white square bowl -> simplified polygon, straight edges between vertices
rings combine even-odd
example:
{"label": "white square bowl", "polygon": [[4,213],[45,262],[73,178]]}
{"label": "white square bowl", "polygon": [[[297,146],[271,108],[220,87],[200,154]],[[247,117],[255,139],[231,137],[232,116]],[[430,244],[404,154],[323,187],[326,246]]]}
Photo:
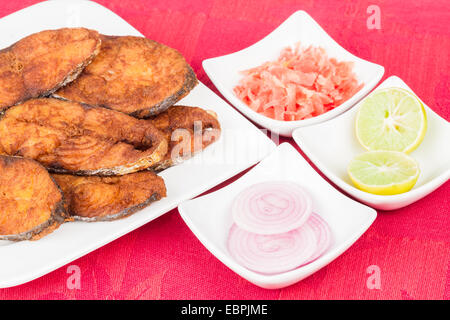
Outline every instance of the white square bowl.
{"label": "white square bowl", "polygon": [[[392,210],[406,206],[426,196],[447,181],[450,177],[450,150],[449,146],[450,136],[450,124],[422,102],[426,111],[428,126],[424,140],[419,147],[410,154],[419,164],[421,172],[417,183],[410,191],[401,194],[384,196],[372,194],[356,189],[347,174],[347,166],[354,156],[366,151],[358,142],[355,131],[355,118],[362,101],[349,111],[333,120],[314,126],[295,129],[293,138],[307,156],[317,167],[324,174],[339,187],[353,197],[368,205],[381,210]],[[382,83],[376,90],[391,87],[399,87],[413,92],[401,79],[395,76],[391,76]]]}
{"label": "white square bowl", "polygon": [[[180,204],[178,209],[184,221],[204,246],[224,264],[245,279],[263,288],[274,289],[288,286],[303,279],[317,271],[335,259],[346,250],[366,231],[376,218],[376,211],[343,195],[323,179],[289,143],[283,143],[269,156],[235,182],[213,193]],[[309,264],[291,271],[273,275],[265,275],[250,270],[237,263],[228,252],[226,245],[229,230],[232,224],[230,208],[233,199],[245,188],[256,183],[271,180],[286,180],[296,182],[308,190],[313,199],[313,210],[327,221],[332,232],[332,243],[330,247],[321,257]]]}
{"label": "white square bowl", "polygon": [[[295,128],[319,123],[333,118],[347,110],[366,95],[380,80],[384,73],[384,67],[359,58],[348,52],[335,41],[304,11],[297,11],[271,33],[255,44],[243,50],[224,56],[203,60],[203,67],[206,73],[223,96],[248,118],[277,134],[290,137]],[[275,60],[283,48],[294,45],[299,41],[303,47],[311,45],[324,48],[330,57],[334,57],[340,61],[350,61],[354,63],[354,71],[359,81],[365,85],[351,98],[336,108],[316,117],[308,119],[295,121],[285,121],[275,120],[255,112],[250,108],[234,94],[233,89],[238,83],[241,76],[238,72],[258,66],[267,61]]]}
{"label": "white square bowl", "polygon": [[[199,154],[185,162],[165,170],[159,174],[164,178],[168,196],[129,217],[111,222],[98,222],[94,223],[78,222],[66,223],[52,233],[37,241],[24,241],[20,242],[0,241],[0,288],[14,286],[30,281],[70,262],[157,218],[174,208],[183,201],[195,197],[256,163],[276,148],[274,142],[203,84],[199,83],[179,104],[190,106],[199,106],[216,112],[222,128],[222,134],[219,140]],[[29,34],[47,29],[80,26],[95,29],[104,34],[143,36],[139,32],[116,14],[95,2],[68,0],[42,2],[0,19],[0,48],[3,48]]]}

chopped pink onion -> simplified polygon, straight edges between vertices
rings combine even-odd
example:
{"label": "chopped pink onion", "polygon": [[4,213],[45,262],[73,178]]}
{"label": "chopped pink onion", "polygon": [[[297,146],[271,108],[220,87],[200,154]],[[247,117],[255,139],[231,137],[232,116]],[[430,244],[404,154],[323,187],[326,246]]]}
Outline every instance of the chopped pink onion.
{"label": "chopped pink onion", "polygon": [[269,274],[280,273],[294,269],[306,263],[316,251],[317,247],[317,241],[314,229],[308,223],[299,228],[282,234],[264,235],[257,234],[246,231],[235,225],[231,227],[228,240],[228,249],[230,253],[238,263],[251,270],[262,273]]}
{"label": "chopped pink onion", "polygon": [[307,224],[311,226],[315,232],[316,238],[317,247],[315,252],[308,260],[305,264],[311,263],[322,255],[329,247],[331,243],[331,231],[329,226],[327,222],[316,213],[312,213],[312,214],[307,221]]}
{"label": "chopped pink onion", "polygon": [[243,191],[235,198],[231,209],[234,222],[241,228],[247,231],[259,234],[267,235],[284,233],[297,228],[304,224],[312,213],[312,199],[303,188],[292,182],[283,181],[261,182],[251,186]]}

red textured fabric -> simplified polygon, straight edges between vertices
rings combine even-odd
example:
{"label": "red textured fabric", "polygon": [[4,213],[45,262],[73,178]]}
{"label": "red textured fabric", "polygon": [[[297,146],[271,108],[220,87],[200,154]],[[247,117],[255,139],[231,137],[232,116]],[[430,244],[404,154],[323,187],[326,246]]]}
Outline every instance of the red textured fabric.
{"label": "red textured fabric", "polygon": [[[448,182],[432,194],[410,206],[391,212],[381,212],[372,227],[344,254],[329,265],[302,282],[280,290],[265,290],[253,285],[232,272],[207,251],[189,230],[175,210],[129,234],[39,279],[17,287],[0,290],[0,299],[334,299],[450,299],[450,186]],[[124,0],[102,0],[98,2],[117,13],[146,36],[171,46],[182,52],[198,74],[200,80],[217,92],[201,67],[201,60],[242,49],[261,39],[297,10],[302,9],[308,12],[337,42],[356,55],[385,66],[385,76],[398,75],[434,110],[446,120],[450,118],[450,4],[447,0],[421,1],[375,1],[381,10],[381,30],[370,30],[366,28],[367,9],[374,1],[254,0],[216,0],[204,1],[166,0],[146,1]],[[0,1],[0,18],[37,2],[33,1]],[[81,274],[81,289],[69,289],[66,284],[68,279],[67,268],[70,264],[80,266]],[[368,289],[366,282],[370,275],[366,269],[373,264],[380,267],[381,289]],[[293,139],[281,139],[292,143]]]}

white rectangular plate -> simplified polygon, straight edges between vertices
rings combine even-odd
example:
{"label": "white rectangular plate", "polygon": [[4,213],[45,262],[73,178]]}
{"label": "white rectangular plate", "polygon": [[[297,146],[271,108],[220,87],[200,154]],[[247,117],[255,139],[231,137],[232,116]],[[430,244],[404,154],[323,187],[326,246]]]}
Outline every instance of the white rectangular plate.
{"label": "white rectangular plate", "polygon": [[[178,208],[181,216],[192,231],[207,249],[229,268],[247,280],[263,288],[274,289],[288,286],[305,278],[330,263],[346,250],[366,231],[373,222],[377,215],[376,211],[349,198],[338,191],[322,178],[290,144],[284,142],[268,157],[235,182],[215,192],[180,204]],[[226,244],[229,230],[232,224],[231,205],[234,198],[244,189],[251,185],[261,182],[273,180],[285,180],[294,182],[306,189],[313,199],[313,212],[317,213],[329,224],[332,234],[332,244],[323,255],[311,263],[291,271],[272,275],[265,275],[250,270],[237,263],[228,252]],[[215,208],[214,212],[210,211],[211,206]]]}
{"label": "white rectangular plate", "polygon": [[[410,155],[418,161],[421,173],[416,184],[409,192],[395,195],[375,195],[360,190],[355,187],[348,176],[347,169],[349,163],[356,155],[366,151],[358,142],[355,131],[355,118],[362,101],[353,108],[340,116],[327,122],[313,126],[295,129],[293,137],[302,150],[319,169],[332,181],[339,187],[350,195],[362,202],[375,208],[383,210],[392,210],[406,206],[424,197],[447,181],[450,177],[450,148],[448,148],[450,137],[450,124],[424,104],[427,116],[428,126],[424,140]],[[387,79],[374,90],[392,87],[398,87],[414,92],[397,76],[392,76]]]}
{"label": "white rectangular plate", "polygon": [[[167,189],[167,197],[130,217],[118,221],[90,223],[77,222],[64,224],[53,233],[37,241],[9,242],[0,240],[0,288],[14,286],[27,282],[54,270],[108,243],[158,217],[176,207],[180,202],[195,197],[259,161],[275,148],[275,144],[264,134],[200,82],[197,87],[178,104],[202,107],[216,112],[222,127],[222,135],[219,141],[207,148],[204,152],[177,166],[167,169],[160,174],[164,179]],[[25,36],[42,30],[80,26],[94,29],[106,34],[143,36],[139,32],[118,16],[109,10],[93,2],[83,1],[52,1],[38,4],[15,13],[0,20],[0,48],[6,47]]]}

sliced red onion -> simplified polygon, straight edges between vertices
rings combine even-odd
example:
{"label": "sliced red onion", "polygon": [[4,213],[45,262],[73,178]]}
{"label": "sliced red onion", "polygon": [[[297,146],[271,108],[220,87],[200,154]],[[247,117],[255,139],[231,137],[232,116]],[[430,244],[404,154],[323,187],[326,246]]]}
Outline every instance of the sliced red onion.
{"label": "sliced red onion", "polygon": [[269,274],[280,273],[294,269],[309,261],[310,257],[315,254],[317,247],[317,241],[314,229],[312,228],[310,224],[306,224],[294,230],[282,234],[262,235],[249,232],[240,228],[235,224],[231,227],[228,239],[228,249],[230,253],[238,263],[251,270],[262,273]]}
{"label": "sliced red onion", "polygon": [[241,228],[250,232],[267,235],[284,233],[295,229],[304,224],[311,214],[312,206],[312,199],[304,189],[298,185],[292,182],[282,181],[272,181],[255,184],[251,186],[243,191],[235,198],[231,209],[234,222]]}
{"label": "sliced red onion", "polygon": [[308,260],[305,264],[311,263],[322,255],[329,247],[331,243],[331,230],[327,222],[316,213],[313,213],[307,221],[307,224],[311,226],[315,233],[316,237],[316,241],[317,247],[315,252]]}

